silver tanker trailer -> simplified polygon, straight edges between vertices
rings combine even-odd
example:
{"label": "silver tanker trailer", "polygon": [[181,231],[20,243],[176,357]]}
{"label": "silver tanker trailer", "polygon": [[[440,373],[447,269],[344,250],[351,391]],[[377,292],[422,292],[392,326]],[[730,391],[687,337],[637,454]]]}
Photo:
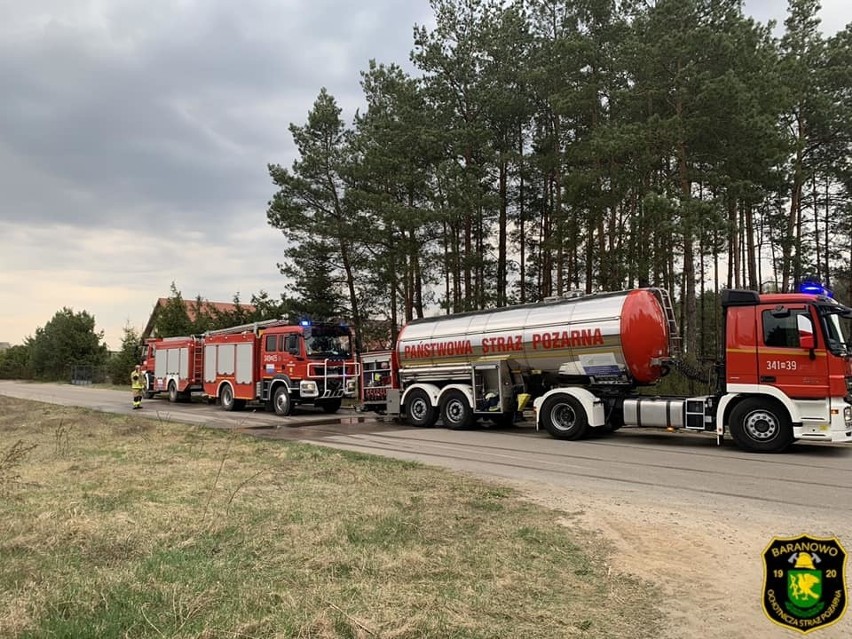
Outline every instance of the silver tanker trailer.
{"label": "silver tanker trailer", "polygon": [[[658,381],[665,373],[676,349],[677,329],[668,295],[664,290],[651,288],[611,293],[564,297],[539,303],[418,320],[408,323],[401,332],[387,367],[399,376],[393,385],[388,377],[385,410],[392,415],[404,415],[412,425],[430,427],[440,418],[448,428],[464,428],[480,417],[499,423],[511,423],[533,396],[546,398],[549,390],[571,386],[574,397],[554,405],[553,399],[547,405],[554,419],[542,420],[545,428],[559,438],[577,438],[590,427],[621,424],[622,398],[629,390]],[[585,426],[576,417],[581,408],[589,417]],[[376,365],[367,358],[364,369],[369,376]]]}

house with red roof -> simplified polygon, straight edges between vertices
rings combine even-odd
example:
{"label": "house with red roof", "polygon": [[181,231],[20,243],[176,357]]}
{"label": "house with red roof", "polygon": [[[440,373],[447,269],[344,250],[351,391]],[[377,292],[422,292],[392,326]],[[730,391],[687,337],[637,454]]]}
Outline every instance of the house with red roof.
{"label": "house with red roof", "polygon": [[[206,313],[210,315],[233,313],[240,311],[247,314],[255,311],[255,306],[251,304],[235,304],[231,302],[215,302],[193,299],[183,301],[188,318],[194,322],[197,318],[199,313]],[[156,327],[158,316],[171,298],[159,298],[156,303],[141,335],[142,340],[157,336]]]}

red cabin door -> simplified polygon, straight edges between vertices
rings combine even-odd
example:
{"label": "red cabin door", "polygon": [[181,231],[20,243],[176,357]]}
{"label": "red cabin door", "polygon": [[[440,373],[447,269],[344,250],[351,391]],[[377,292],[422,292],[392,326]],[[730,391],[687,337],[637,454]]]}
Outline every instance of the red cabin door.
{"label": "red cabin door", "polygon": [[777,306],[765,305],[758,307],[758,383],[776,386],[791,398],[823,398],[828,396],[829,385],[827,355],[824,342],[816,329],[817,325],[808,305],[794,304]]}

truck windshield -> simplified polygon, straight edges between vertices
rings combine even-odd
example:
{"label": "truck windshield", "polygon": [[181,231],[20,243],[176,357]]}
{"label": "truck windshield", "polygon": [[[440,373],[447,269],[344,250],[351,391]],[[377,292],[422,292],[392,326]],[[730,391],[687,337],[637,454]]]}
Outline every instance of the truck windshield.
{"label": "truck windshield", "polygon": [[350,338],[348,334],[330,334],[314,331],[305,338],[307,356],[313,359],[342,358],[346,358],[350,357]]}
{"label": "truck windshield", "polygon": [[825,318],[826,330],[826,344],[829,350],[834,354],[844,356],[849,355],[852,345],[849,341],[852,334],[852,316],[850,316],[849,310],[844,307],[833,308],[829,307],[823,307],[822,310]]}

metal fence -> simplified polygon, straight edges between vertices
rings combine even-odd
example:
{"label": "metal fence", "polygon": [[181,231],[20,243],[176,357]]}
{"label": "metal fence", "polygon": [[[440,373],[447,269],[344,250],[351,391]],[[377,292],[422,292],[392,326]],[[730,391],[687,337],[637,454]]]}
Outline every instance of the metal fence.
{"label": "metal fence", "polygon": [[97,366],[81,364],[82,365],[71,365],[69,375],[71,384],[76,385],[89,385],[97,383],[105,383],[109,380],[106,366]]}

